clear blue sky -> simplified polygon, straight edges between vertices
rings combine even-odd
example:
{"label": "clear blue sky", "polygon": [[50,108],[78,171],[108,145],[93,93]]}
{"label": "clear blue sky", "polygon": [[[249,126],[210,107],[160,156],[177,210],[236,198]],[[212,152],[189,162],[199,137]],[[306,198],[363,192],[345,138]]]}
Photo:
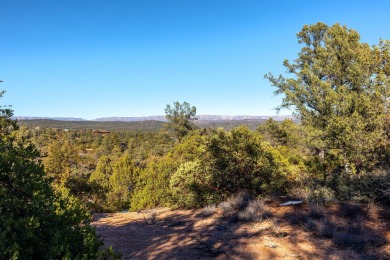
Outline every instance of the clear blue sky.
{"label": "clear blue sky", "polygon": [[[110,116],[140,116],[164,114],[164,107],[176,101],[186,101],[197,107],[199,114],[242,115],[276,115],[274,108],[281,103],[281,96],[273,96],[274,90],[263,77],[266,72],[285,73],[282,63],[285,58],[294,59],[300,48],[295,37],[304,24],[311,24],[321,21],[329,25],[339,22],[357,30],[365,43],[376,44],[380,38],[390,39],[390,1],[304,1],[190,0],[140,1],[54,0],[40,1],[0,0],[0,79],[4,81],[0,88],[8,91],[0,103],[12,105],[16,116],[79,117],[87,119]],[[282,114],[291,114],[285,110]]]}

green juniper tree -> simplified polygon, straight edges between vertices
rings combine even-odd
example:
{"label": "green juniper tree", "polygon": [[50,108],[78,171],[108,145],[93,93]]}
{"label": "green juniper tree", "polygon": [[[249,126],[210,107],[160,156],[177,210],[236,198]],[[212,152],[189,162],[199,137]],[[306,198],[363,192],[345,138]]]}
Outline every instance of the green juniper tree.
{"label": "green juniper tree", "polygon": [[292,62],[285,60],[284,65],[291,76],[287,77],[282,76],[274,77],[271,73],[265,76],[277,89],[275,94],[284,94],[283,103],[279,108],[294,108],[304,127],[308,130],[311,147],[326,160],[330,156],[335,160],[339,160],[339,167],[333,167],[333,171],[337,169],[350,173],[366,172],[384,161],[379,160],[379,146],[386,144],[385,118],[389,113],[389,107],[390,89],[389,85],[390,67],[390,42],[381,40],[378,45],[371,47],[367,44],[360,41],[360,36],[355,30],[336,24],[330,27],[322,23],[318,23],[314,25],[305,25],[298,35],[298,42],[303,45],[297,59]]}
{"label": "green juniper tree", "polygon": [[121,210],[129,208],[130,198],[133,192],[136,185],[136,181],[138,176],[139,170],[134,164],[128,156],[124,155],[115,162],[113,166],[113,172],[109,179],[110,190],[108,194],[108,199],[111,206]]}
{"label": "green juniper tree", "polygon": [[165,109],[166,117],[168,121],[167,127],[175,133],[176,137],[180,140],[185,136],[192,130],[196,128],[192,121],[197,120],[196,115],[196,107],[194,106],[191,107],[189,103],[185,102],[181,104],[178,102],[174,102],[173,108],[168,104]]}

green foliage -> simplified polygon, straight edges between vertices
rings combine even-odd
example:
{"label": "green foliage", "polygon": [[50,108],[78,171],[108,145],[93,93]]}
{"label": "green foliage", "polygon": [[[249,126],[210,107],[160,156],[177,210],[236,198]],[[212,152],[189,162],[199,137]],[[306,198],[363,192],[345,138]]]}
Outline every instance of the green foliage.
{"label": "green foliage", "polygon": [[[90,226],[88,224],[90,217],[83,209],[78,199],[72,196],[69,192],[69,190],[62,186],[58,190],[59,199],[55,201],[56,210],[56,214],[59,220],[58,224],[62,227],[57,234],[53,234],[53,239],[55,242],[51,245],[53,253],[59,252],[63,249],[66,253],[66,257],[89,259],[97,256],[99,249],[103,244],[98,238],[95,233],[95,230]],[[71,252],[77,252],[77,255],[73,256]]]}
{"label": "green foliage", "polygon": [[[300,190],[303,197],[310,201],[324,202],[335,198],[388,202],[388,168],[390,164],[390,116],[389,105],[390,43],[382,40],[376,47],[360,42],[360,36],[356,31],[337,24],[330,27],[322,23],[303,27],[297,38],[303,46],[294,62],[284,61],[290,77],[265,75],[277,89],[275,93],[284,95],[283,102],[279,108],[293,108],[301,123],[295,123],[290,119],[280,122],[269,119],[254,132],[245,127],[232,128],[237,125],[246,124],[253,130],[261,122],[197,122],[198,126],[209,127],[201,130],[195,126],[196,109],[186,102],[169,105],[165,108],[167,123],[163,130],[163,122],[92,122],[32,121],[16,132],[16,123],[10,119],[12,112],[2,108],[3,143],[11,142],[14,150],[4,161],[17,159],[19,163],[30,161],[24,167],[33,173],[42,171],[40,162],[34,162],[40,155],[26,143],[27,138],[48,156],[42,159],[47,173],[55,182],[54,186],[58,194],[33,192],[31,196],[52,196],[48,202],[43,202],[42,209],[51,205],[46,211],[55,210],[54,216],[60,218],[71,212],[74,224],[87,216],[82,214],[80,202],[85,209],[96,211],[116,211],[128,208],[138,210],[160,206],[186,207],[191,208],[219,202],[243,191],[256,196],[261,196],[272,193],[283,194],[293,190]],[[242,219],[250,219],[262,205],[253,205],[251,209],[242,213]],[[92,134],[90,129],[103,129],[118,130],[104,135]],[[78,236],[69,235],[69,240],[78,240],[77,244],[62,252],[73,252],[78,245],[82,245]],[[1,195],[10,193],[15,188],[1,188]],[[32,128],[39,124],[63,129]],[[20,207],[25,197],[13,200]],[[15,154],[29,149],[30,153],[22,156]],[[75,224],[74,230],[81,230],[84,226]],[[15,179],[15,184],[29,178]],[[228,130],[219,129],[219,124]],[[42,182],[49,183],[44,177]]]}
{"label": "green foliage", "polygon": [[171,177],[176,174],[178,167],[182,164],[196,159],[203,152],[204,142],[203,137],[199,130],[191,132],[172,148],[168,154],[162,157],[150,155],[148,160],[144,161],[145,167],[140,172],[136,187],[131,198],[131,210],[139,210],[145,208],[150,208],[156,206],[165,206],[173,204],[175,206],[189,206],[180,202],[180,195],[176,192],[172,199],[172,192],[171,188],[175,189],[175,184],[171,184]]}
{"label": "green foliage", "polygon": [[106,199],[106,190],[99,185],[95,182],[90,182],[87,178],[77,175],[73,175],[68,178],[63,184],[64,187],[69,190],[70,194],[78,199],[82,205],[85,210],[92,212],[102,212],[107,211],[109,207],[108,207]]}
{"label": "green foliage", "polygon": [[91,175],[89,179],[91,182],[95,182],[103,188],[107,190],[109,189],[109,179],[113,172],[112,165],[114,158],[104,155],[99,158],[99,160],[96,169]]}
{"label": "green foliage", "polygon": [[169,154],[170,157],[174,158],[175,161],[185,162],[189,161],[193,161],[199,159],[201,155],[205,152],[206,147],[205,146],[205,140],[209,137],[209,133],[207,131],[203,131],[195,130],[190,133],[178,143],[175,145]]}
{"label": "green foliage", "polygon": [[316,186],[311,189],[308,197],[308,201],[314,203],[325,203],[330,202],[335,200],[335,191],[327,187],[321,186]]}
{"label": "green foliage", "polygon": [[291,119],[287,119],[282,122],[276,122],[271,118],[262,125],[257,128],[257,131],[261,133],[266,141],[268,142],[278,151],[281,162],[281,170],[288,173],[287,178],[290,185],[292,187],[299,185],[306,184],[308,179],[307,168],[305,162],[309,159],[305,141],[306,135],[302,126],[293,122]]}
{"label": "green foliage", "polygon": [[139,170],[127,156],[123,156],[114,163],[112,175],[109,178],[109,187],[110,187],[108,195],[108,204],[115,209],[128,209],[129,207],[131,195],[136,186],[136,182],[138,177]]}
{"label": "green foliage", "polygon": [[235,193],[241,190],[249,190],[256,194],[260,194],[264,192],[282,192],[286,187],[287,173],[280,170],[282,159],[281,155],[267,143],[263,141],[262,136],[243,127],[239,127],[229,132],[219,130],[207,141],[207,151],[202,159],[202,163],[212,175],[211,185],[215,188],[223,191],[229,194]]}
{"label": "green foliage", "polygon": [[191,107],[189,103],[185,102],[181,104],[178,102],[174,102],[173,108],[168,104],[165,109],[166,117],[168,121],[167,127],[175,133],[176,137],[180,140],[192,130],[196,128],[194,124],[191,121],[197,120],[196,115],[196,107],[194,106]]}
{"label": "green foliage", "polygon": [[111,131],[122,132],[134,132],[132,133],[141,132],[157,132],[163,129],[164,125],[164,122],[152,120],[142,121],[126,122],[116,121],[112,122],[96,121],[69,121],[46,119],[35,119],[33,120],[18,120],[18,124],[32,128],[40,127],[47,128],[63,129],[76,130],[86,130],[90,131],[94,129],[106,129]]}
{"label": "green foliage", "polygon": [[390,170],[377,170],[370,173],[366,173],[350,177],[346,182],[348,181],[349,185],[344,188],[342,194],[339,194],[344,198],[349,199],[351,198],[355,200],[370,203],[374,202],[389,206],[390,204]]}
{"label": "green foliage", "polygon": [[77,163],[78,159],[77,153],[73,146],[72,146],[68,140],[60,142],[56,140],[48,145],[48,155],[44,158],[45,170],[48,176],[52,178],[55,183],[63,182],[69,177],[71,169],[75,167]]}
{"label": "green foliage", "polygon": [[290,148],[297,148],[301,142],[302,136],[302,131],[298,125],[294,123],[291,119],[287,119],[281,122],[277,122],[271,118],[263,124],[258,127],[257,131],[261,133],[268,142],[273,146],[285,146]]}
{"label": "green foliage", "polygon": [[99,155],[108,155],[112,157],[118,156],[119,157],[121,153],[121,149],[120,145],[121,141],[119,136],[118,133],[111,133],[109,134],[104,136],[104,138],[102,138],[101,145],[99,151]]}
{"label": "green foliage", "polygon": [[44,167],[39,161],[40,154],[33,144],[16,139],[16,122],[11,119],[12,111],[6,108],[0,108],[0,204],[0,259],[56,259],[60,258],[75,259],[92,259],[97,257],[99,249],[102,243],[97,237],[93,228],[88,225],[88,215],[83,211],[75,198],[64,192],[60,195],[55,193],[44,171]]}
{"label": "green foliage", "polygon": [[174,140],[164,131],[156,133],[144,132],[137,133],[129,132],[117,132],[101,136],[85,130],[69,130],[40,128],[34,129],[23,127],[20,131],[15,132],[18,140],[27,139],[39,146],[40,150],[45,152],[47,156],[43,157],[43,162],[51,177],[55,182],[55,188],[58,189],[61,185],[69,189],[70,194],[77,197],[82,203],[84,209],[94,212],[116,211],[128,208],[131,195],[134,187],[126,187],[123,175],[126,171],[127,163],[119,164],[122,157],[133,164],[136,173],[155,158],[163,156],[168,153],[173,146]]}
{"label": "green foliage", "polygon": [[[165,122],[152,120],[128,122],[112,121],[103,122],[95,121],[62,121],[47,119],[27,120],[23,119],[19,119],[17,124],[23,127],[27,127],[28,129],[43,128],[47,129],[51,128],[58,129],[67,129],[70,131],[85,131],[89,132],[93,129],[105,129],[121,133],[130,133],[135,134],[139,133],[144,134],[150,134],[157,133],[164,129]],[[221,127],[227,130],[230,130],[241,125],[245,125],[252,130],[254,130],[266,120],[260,119],[255,119],[253,120],[217,120],[219,121],[198,120],[194,122],[199,128],[211,128],[216,129]]]}
{"label": "green foliage", "polygon": [[288,160],[266,142],[259,133],[253,132],[243,126],[228,132],[221,129],[204,135],[194,134],[184,139],[182,143],[176,146],[173,155],[181,155],[181,164],[171,177],[170,184],[173,205],[180,207],[200,207],[212,203],[216,203],[227,197],[240,191],[246,190],[256,195],[260,195],[274,192],[281,193],[285,192],[288,186],[287,181],[293,173]]}
{"label": "green foliage", "polygon": [[176,207],[197,208],[201,207],[205,205],[209,205],[214,202],[217,201],[221,194],[208,185],[212,178],[211,174],[204,170],[199,161],[193,161],[184,163],[175,171],[171,177],[170,182],[170,187],[172,194],[172,199],[173,203]]}
{"label": "green foliage", "polygon": [[376,151],[377,145],[385,140],[383,116],[389,113],[389,103],[390,45],[388,41],[381,41],[378,46],[371,47],[365,43],[361,43],[359,34],[355,31],[344,26],[337,24],[330,27],[322,23],[308,26],[306,24],[298,35],[298,42],[304,45],[293,64],[286,60],[284,65],[293,77],[287,78],[280,76],[276,78],[270,74],[265,75],[277,89],[275,94],[284,94],[283,102],[280,108],[294,108],[302,123],[306,128],[310,138],[310,144],[317,152],[321,152],[325,157],[332,153],[340,153],[344,170],[349,173],[367,171],[381,162],[377,160]]}
{"label": "green foliage", "polygon": [[129,207],[131,197],[136,185],[139,173],[139,167],[136,167],[131,159],[128,155],[124,155],[118,158],[115,156],[111,156],[102,155],[100,158],[95,171],[91,175],[89,179],[89,184],[97,186],[101,190],[96,193],[99,195],[106,194],[104,197],[100,196],[105,202],[99,201],[100,206],[105,210],[114,211],[126,209]]}
{"label": "green foliage", "polygon": [[156,157],[163,156],[170,151],[173,146],[173,141],[171,137],[167,133],[163,131],[155,134],[149,133],[137,133],[137,134],[127,138],[128,151],[124,152],[137,164],[143,164],[148,158],[152,157]]}
{"label": "green foliage", "polygon": [[141,171],[138,179],[137,186],[131,199],[131,210],[139,210],[147,208],[152,208],[158,206],[168,206],[171,200],[171,196],[169,188],[169,184],[171,176],[177,167],[177,162],[168,156],[161,158],[157,158],[150,162],[148,164],[145,169]]}

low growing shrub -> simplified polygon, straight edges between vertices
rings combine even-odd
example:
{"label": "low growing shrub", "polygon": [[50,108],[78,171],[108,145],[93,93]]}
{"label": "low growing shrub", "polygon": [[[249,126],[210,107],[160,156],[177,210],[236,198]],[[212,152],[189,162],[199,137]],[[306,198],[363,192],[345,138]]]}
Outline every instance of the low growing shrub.
{"label": "low growing shrub", "polygon": [[309,217],[315,219],[320,219],[324,217],[324,208],[321,204],[317,203],[309,203]]}
{"label": "low growing shrub", "polygon": [[253,200],[251,195],[247,192],[241,192],[236,195],[230,197],[225,201],[222,202],[217,206],[221,209],[224,216],[230,218],[230,221],[242,221],[247,222],[256,221],[260,221],[264,218],[270,216],[270,212],[267,208],[263,200]]}
{"label": "low growing shrub", "polygon": [[238,211],[243,210],[247,207],[251,199],[251,197],[250,193],[246,192],[241,192],[237,194],[230,197],[226,200],[220,203],[218,207],[222,209],[224,215],[226,216]]}
{"label": "low growing shrub", "polygon": [[264,218],[270,215],[270,213],[267,208],[263,200],[253,200],[249,202],[248,206],[244,209],[238,212],[237,217],[239,221],[249,222],[256,221],[260,221]]}
{"label": "low growing shrub", "polygon": [[144,218],[145,218],[146,221],[148,225],[152,225],[156,223],[157,221],[157,213],[155,211],[151,211],[147,213]]}
{"label": "low growing shrub", "polygon": [[205,217],[206,218],[211,216],[215,214],[217,210],[217,208],[215,204],[211,204],[213,205],[208,205],[202,209],[201,213],[200,214],[201,217]]}
{"label": "low growing shrub", "polygon": [[366,173],[356,176],[351,179],[350,190],[351,194],[351,198],[358,201],[367,202],[377,202],[386,205],[390,205],[390,170],[381,170],[374,172]]}

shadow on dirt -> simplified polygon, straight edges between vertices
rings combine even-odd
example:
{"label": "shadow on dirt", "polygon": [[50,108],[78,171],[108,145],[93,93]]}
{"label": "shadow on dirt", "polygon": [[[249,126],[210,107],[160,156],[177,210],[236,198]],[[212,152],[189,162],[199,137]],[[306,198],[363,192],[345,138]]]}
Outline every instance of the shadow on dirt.
{"label": "shadow on dirt", "polygon": [[144,211],[140,213],[127,213],[134,214],[131,220],[125,217],[121,218],[119,214],[96,214],[94,219],[99,219],[98,230],[107,245],[112,245],[115,250],[122,252],[124,259],[263,259],[279,259],[284,256],[290,259],[352,259],[390,259],[389,255],[383,255],[383,251],[379,250],[383,245],[388,244],[385,235],[390,222],[384,218],[381,225],[372,225],[387,215],[387,211],[376,210],[377,214],[374,218],[368,207],[349,203],[342,203],[326,208],[320,205],[303,205],[290,207],[286,209],[274,205],[269,208],[272,213],[266,219],[267,223],[271,223],[269,228],[259,228],[262,222],[240,222],[231,215],[216,213],[206,217],[199,211],[180,210],[171,212],[169,209]]}
{"label": "shadow on dirt", "polygon": [[[342,259],[390,259],[390,255],[385,256],[377,250],[388,243],[386,237],[387,223],[383,226],[379,226],[379,223],[376,223],[379,217],[373,219],[372,216],[375,212],[370,212],[371,209],[367,205],[363,206],[355,203],[339,203],[331,208],[316,204],[310,205],[306,211],[298,207],[292,211],[284,214],[283,219],[292,225],[297,226],[306,231],[311,232],[313,238],[326,240],[330,240],[335,247],[340,250],[339,256]],[[330,254],[332,249],[328,249]]]}
{"label": "shadow on dirt", "polygon": [[[260,231],[256,234],[250,234],[240,231],[240,223],[232,223],[226,218],[222,217],[214,218],[209,222],[201,222],[199,215],[194,212],[184,214],[170,214],[163,218],[158,217],[154,220],[147,217],[121,225],[114,226],[107,224],[97,226],[99,233],[104,234],[103,238],[107,245],[113,244],[115,249],[122,252],[124,259],[212,259],[216,258],[221,259],[236,257],[244,259],[255,259],[256,256],[243,250],[247,238],[254,235],[260,235]],[[97,216],[101,219],[107,216]]]}

